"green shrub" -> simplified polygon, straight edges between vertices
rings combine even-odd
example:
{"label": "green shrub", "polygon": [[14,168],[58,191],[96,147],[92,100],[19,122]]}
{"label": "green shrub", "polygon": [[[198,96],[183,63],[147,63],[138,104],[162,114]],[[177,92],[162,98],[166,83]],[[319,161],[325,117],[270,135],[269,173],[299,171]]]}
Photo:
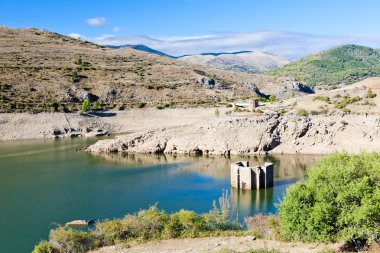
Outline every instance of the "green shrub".
{"label": "green shrub", "polygon": [[298,115],[304,117],[309,115],[308,111],[304,109],[299,109],[297,113]]}
{"label": "green shrub", "polygon": [[281,109],[280,112],[279,112],[281,116],[283,116],[289,111],[285,109]]}
{"label": "green shrub", "polygon": [[318,115],[321,113],[319,111],[315,111],[313,110],[309,113],[312,115]]}
{"label": "green shrub", "polygon": [[258,100],[260,102],[273,102],[277,101],[277,99],[275,95],[271,95],[267,98],[263,97],[259,97]]}
{"label": "green shrub", "polygon": [[230,103],[226,103],[225,107],[226,105],[226,108],[231,108],[233,105]]}
{"label": "green shrub", "polygon": [[146,105],[146,103],[142,102],[141,102],[136,106],[139,108],[144,108]]}
{"label": "green shrub", "polygon": [[98,101],[97,101],[94,106],[93,109],[99,111],[103,110],[102,104]]}
{"label": "green shrub", "polygon": [[79,73],[78,70],[74,69],[75,70],[71,70],[73,71],[69,74],[67,75],[70,77],[70,81],[74,83],[77,83],[81,81],[82,77]]}
{"label": "green shrub", "polygon": [[314,101],[318,100],[328,103],[330,102],[330,98],[327,96],[316,96],[314,99]]}
{"label": "green shrub", "polygon": [[380,153],[371,154],[363,153],[359,155],[349,155],[345,153],[336,153],[325,158],[313,167],[307,170],[307,178],[288,188],[279,208],[279,216],[281,223],[281,232],[288,239],[293,240],[327,242],[340,241],[352,242],[365,240],[369,243],[380,240]]}
{"label": "green shrub", "polygon": [[203,100],[199,99],[195,101],[195,104],[200,105],[208,103],[207,102]]}
{"label": "green shrub", "polygon": [[165,87],[161,84],[157,83],[149,83],[144,86],[149,89],[154,89],[159,90],[164,88]]}
{"label": "green shrub", "polygon": [[352,98],[348,96],[344,96],[342,100],[335,104],[335,107],[339,109],[343,109],[345,107],[349,104],[352,104],[357,102],[360,101],[360,97],[359,96],[353,97]]}
{"label": "green shrub", "polygon": [[145,240],[150,239],[159,239],[164,228],[168,220],[168,216],[164,210],[160,210],[155,204],[148,209],[139,211],[136,215],[126,215],[122,222],[124,227],[128,228],[130,232],[130,236],[133,238],[137,238]]}
{"label": "green shrub", "polygon": [[270,95],[268,99],[269,102],[275,102],[277,100],[276,96],[272,95]]}
{"label": "green shrub", "polygon": [[166,108],[173,107],[175,103],[172,101],[168,102],[159,103],[156,107],[157,109],[161,110]]}
{"label": "green shrub", "polygon": [[78,55],[74,60],[74,64],[77,65],[78,70],[79,69],[86,70],[91,69],[89,68],[93,65],[89,62],[84,61],[80,55]]}
{"label": "green shrub", "polygon": [[93,233],[100,241],[100,245],[112,245],[119,242],[131,240],[135,239],[140,240],[161,239],[162,233],[164,230],[166,224],[168,223],[169,217],[165,212],[159,209],[155,205],[148,208],[150,209],[140,211],[136,214],[130,214],[126,215],[123,219],[118,219],[101,221],[96,223],[95,229]]}
{"label": "green shrub", "polygon": [[77,253],[85,252],[94,248],[95,248],[95,241],[91,233],[87,232],[80,231],[65,227],[60,227],[50,231],[49,240],[52,246],[60,252],[64,252]]}
{"label": "green shrub", "polygon": [[351,110],[347,108],[343,108],[342,111],[347,114],[350,114],[351,112]]}
{"label": "green shrub", "polygon": [[83,61],[80,55],[79,55],[75,58],[74,63],[74,64],[78,65],[82,65],[83,63]]}
{"label": "green shrub", "polygon": [[218,117],[220,116],[220,112],[218,108],[216,108],[214,112],[215,116]]}
{"label": "green shrub", "polygon": [[8,89],[8,88],[11,86],[5,83],[0,83],[0,91],[4,91]]}
{"label": "green shrub", "polygon": [[364,99],[363,105],[373,106],[377,106],[376,105],[374,102],[370,102],[370,101],[366,99],[365,101]]}
{"label": "green shrub", "polygon": [[112,220],[106,220],[99,222],[97,222],[95,227],[94,234],[100,241],[100,245],[104,246],[113,245],[121,241],[126,239],[127,236],[126,231],[123,230],[123,227],[120,219],[114,219]]}
{"label": "green shrub", "polygon": [[81,111],[86,112],[90,111],[91,109],[91,105],[88,99],[85,99],[81,106]]}
{"label": "green shrub", "polygon": [[370,88],[367,92],[366,97],[369,98],[373,98],[377,96],[376,92],[375,94]]}
{"label": "green shrub", "polygon": [[124,104],[120,104],[116,106],[116,109],[120,111],[124,110],[125,108]]}
{"label": "green shrub", "polygon": [[58,250],[56,248],[55,249],[51,243],[44,240],[42,241],[33,248],[35,249],[31,252],[34,253],[58,253]]}
{"label": "green shrub", "polygon": [[233,110],[235,112],[242,112],[242,109],[237,106],[235,106]]}
{"label": "green shrub", "polygon": [[181,210],[171,215],[170,214],[170,219],[166,228],[166,232],[169,236],[169,238],[186,237],[190,237],[192,238],[197,237],[203,232],[208,230],[207,223],[205,217],[196,213],[192,211],[185,210]]}

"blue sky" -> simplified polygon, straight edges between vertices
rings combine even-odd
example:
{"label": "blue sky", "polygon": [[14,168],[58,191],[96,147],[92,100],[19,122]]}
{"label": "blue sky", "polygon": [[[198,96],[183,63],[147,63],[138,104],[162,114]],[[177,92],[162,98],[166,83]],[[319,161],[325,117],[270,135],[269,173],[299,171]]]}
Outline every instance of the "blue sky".
{"label": "blue sky", "polygon": [[380,48],[380,29],[378,15],[380,8],[380,1],[372,0],[318,0],[312,1],[286,0],[229,0],[129,0],[101,0],[32,1],[2,0],[0,4],[0,25],[18,28],[35,27],[73,36],[103,44],[126,44],[143,43],[162,51],[176,55],[215,51],[260,50],[280,54],[292,60],[317,51],[341,44],[354,43]]}

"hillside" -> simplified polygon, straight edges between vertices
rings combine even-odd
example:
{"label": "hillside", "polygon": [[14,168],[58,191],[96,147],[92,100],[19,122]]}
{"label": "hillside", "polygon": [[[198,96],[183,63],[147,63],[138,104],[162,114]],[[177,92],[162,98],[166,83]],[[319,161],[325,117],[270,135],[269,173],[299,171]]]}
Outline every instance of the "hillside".
{"label": "hillside", "polygon": [[380,51],[378,50],[367,47],[355,45],[344,45],[309,56],[268,72],[267,74],[275,76],[292,76],[301,81],[304,81],[313,86],[322,85],[335,86],[341,84],[351,84],[365,79],[369,77],[373,77],[380,76]]}
{"label": "hillside", "polygon": [[140,44],[134,45],[130,45],[126,44],[128,45],[124,45],[116,46],[108,45],[105,47],[116,49],[130,48],[138,50],[145,52],[154,54],[162,56],[170,57],[171,58],[176,58],[172,56],[164,53],[160,51],[153,49],[147,46]]}
{"label": "hillside", "polygon": [[264,52],[254,52],[245,51],[241,52],[231,53],[227,53],[211,54],[213,53],[205,54],[184,56],[179,58],[181,60],[189,63],[207,66],[215,68],[229,70],[245,72],[250,73],[257,73],[273,69],[273,68],[287,64],[289,61],[282,57],[272,54]]}
{"label": "hillside", "polygon": [[188,64],[177,60],[128,48],[124,49],[112,49],[47,31],[35,29],[12,29],[0,26],[0,112],[74,111],[79,109],[85,98],[91,100],[94,109],[115,108],[176,106],[185,107],[208,106],[250,97],[256,94],[250,88],[249,84],[254,84],[267,94],[275,94],[276,89],[289,82],[287,78],[281,78],[226,71]]}

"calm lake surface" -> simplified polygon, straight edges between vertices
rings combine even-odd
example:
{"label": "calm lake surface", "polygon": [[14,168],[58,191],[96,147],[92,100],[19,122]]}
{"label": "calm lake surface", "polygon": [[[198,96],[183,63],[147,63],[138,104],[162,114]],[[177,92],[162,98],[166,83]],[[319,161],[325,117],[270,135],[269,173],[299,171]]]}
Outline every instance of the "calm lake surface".
{"label": "calm lake surface", "polygon": [[[237,157],[228,158],[220,157],[159,156],[153,155],[124,155],[100,156],[74,150],[94,143],[97,139],[66,139],[64,140],[51,140],[0,142],[0,251],[9,253],[16,252],[30,252],[41,239],[47,239],[50,228],[56,223],[62,224],[75,219],[102,219],[122,216],[157,203],[159,207],[169,212],[185,209],[193,210],[197,212],[208,212],[212,207],[213,200],[218,200],[225,189],[230,192],[233,205],[238,211],[240,219],[256,213],[276,213],[276,205],[287,187],[304,176],[305,168],[319,160],[321,156],[293,155],[265,156],[245,158]],[[275,162],[275,187],[258,191],[238,191],[230,188],[230,176],[229,167],[231,163],[240,160],[250,160],[252,164],[260,164],[266,161]]]}

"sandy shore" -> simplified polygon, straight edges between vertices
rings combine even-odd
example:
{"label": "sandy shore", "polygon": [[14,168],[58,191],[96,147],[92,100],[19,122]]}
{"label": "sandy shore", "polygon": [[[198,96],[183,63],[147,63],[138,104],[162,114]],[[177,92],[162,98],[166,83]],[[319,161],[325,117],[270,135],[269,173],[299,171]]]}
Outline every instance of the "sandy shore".
{"label": "sandy shore", "polygon": [[253,237],[249,236],[247,237],[224,237],[177,239],[165,240],[161,241],[144,243],[143,244],[131,245],[128,247],[117,246],[105,247],[93,252],[100,253],[140,253],[163,252],[161,253],[184,252],[198,253],[205,252],[229,252],[227,251],[240,252],[247,251],[251,249],[273,249],[278,250],[281,252],[304,253],[315,253],[330,250],[337,251],[342,244],[328,244],[330,245],[318,244],[295,243],[266,240],[253,240]]}
{"label": "sandy shore", "polygon": [[76,113],[41,113],[33,115],[25,113],[13,114],[0,114],[0,140],[40,139],[44,138],[67,137],[73,135],[93,136],[99,130],[108,131],[111,133],[119,133],[143,131],[149,131],[157,129],[192,125],[201,122],[205,122],[217,118],[214,114],[214,108],[172,109],[158,110],[154,108],[148,108],[146,109],[134,109],[123,111],[110,111],[90,114],[87,116],[83,116]]}

